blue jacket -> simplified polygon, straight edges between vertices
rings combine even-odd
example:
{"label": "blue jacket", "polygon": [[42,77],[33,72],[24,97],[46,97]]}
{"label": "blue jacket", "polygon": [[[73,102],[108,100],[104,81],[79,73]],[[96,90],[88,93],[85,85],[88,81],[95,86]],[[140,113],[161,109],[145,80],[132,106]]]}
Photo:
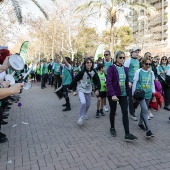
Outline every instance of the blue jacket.
{"label": "blue jacket", "polygon": [[[121,96],[121,90],[119,84],[119,75],[115,65],[114,64],[108,68],[106,78],[107,92],[107,96]],[[127,68],[123,66],[125,71],[126,76],[126,80],[125,85],[126,83],[126,90],[128,96],[129,93],[129,83],[128,72],[128,68]]]}

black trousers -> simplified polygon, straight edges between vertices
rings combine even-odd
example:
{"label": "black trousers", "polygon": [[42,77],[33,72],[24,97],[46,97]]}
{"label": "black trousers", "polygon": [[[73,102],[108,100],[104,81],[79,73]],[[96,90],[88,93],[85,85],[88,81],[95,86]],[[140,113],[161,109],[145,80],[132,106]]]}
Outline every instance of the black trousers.
{"label": "black trousers", "polygon": [[162,84],[163,95],[164,97],[164,102],[165,106],[169,106],[170,104],[170,87],[166,86]]}
{"label": "black trousers", "polygon": [[[117,96],[118,100],[119,98],[119,103],[121,108],[122,114],[122,120],[125,132],[125,134],[129,134],[129,125],[128,110],[128,105],[127,96]],[[117,101],[113,101],[112,99],[113,98],[109,96],[108,99],[110,107],[110,120],[111,128],[115,128],[115,115],[117,107]]]}
{"label": "black trousers", "polygon": [[54,88],[56,89],[60,87],[61,85],[62,80],[60,76],[61,75],[55,75],[54,73]]}
{"label": "black trousers", "polygon": [[45,83],[47,82],[47,74],[42,74],[41,79],[41,88],[45,87]]}

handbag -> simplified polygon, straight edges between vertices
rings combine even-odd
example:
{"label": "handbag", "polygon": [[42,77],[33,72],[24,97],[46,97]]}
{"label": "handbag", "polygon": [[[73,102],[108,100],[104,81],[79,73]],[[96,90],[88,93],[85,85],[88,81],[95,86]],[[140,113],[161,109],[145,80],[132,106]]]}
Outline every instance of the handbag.
{"label": "handbag", "polygon": [[[141,89],[137,90],[135,90],[133,97],[133,98],[137,100],[141,100],[144,99],[145,95],[145,90]],[[147,81],[146,85],[147,87],[148,83],[150,76],[151,72],[150,70]]]}

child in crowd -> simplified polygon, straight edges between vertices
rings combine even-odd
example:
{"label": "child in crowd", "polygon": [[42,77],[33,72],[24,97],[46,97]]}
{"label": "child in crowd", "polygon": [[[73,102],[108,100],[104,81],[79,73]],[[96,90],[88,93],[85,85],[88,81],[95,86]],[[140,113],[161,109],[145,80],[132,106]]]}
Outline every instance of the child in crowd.
{"label": "child in crowd", "polygon": [[100,84],[101,86],[99,94],[97,103],[97,107],[96,118],[99,118],[99,114],[102,114],[100,115],[105,116],[104,112],[103,111],[104,100],[106,100],[106,76],[104,72],[105,66],[104,68],[104,64],[98,64],[98,68],[97,66],[98,71],[98,75],[100,80]]}

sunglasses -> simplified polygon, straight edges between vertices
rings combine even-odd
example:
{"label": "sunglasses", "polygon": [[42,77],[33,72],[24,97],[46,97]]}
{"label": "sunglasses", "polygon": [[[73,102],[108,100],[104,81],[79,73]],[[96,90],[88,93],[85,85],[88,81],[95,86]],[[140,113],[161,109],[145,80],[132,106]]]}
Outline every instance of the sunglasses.
{"label": "sunglasses", "polygon": [[109,56],[111,54],[104,54],[104,56]]}
{"label": "sunglasses", "polygon": [[162,58],[162,60],[167,60],[167,58]]}
{"label": "sunglasses", "polygon": [[146,66],[151,66],[151,63],[145,63]]}
{"label": "sunglasses", "polygon": [[125,59],[125,57],[119,57],[119,59]]}

